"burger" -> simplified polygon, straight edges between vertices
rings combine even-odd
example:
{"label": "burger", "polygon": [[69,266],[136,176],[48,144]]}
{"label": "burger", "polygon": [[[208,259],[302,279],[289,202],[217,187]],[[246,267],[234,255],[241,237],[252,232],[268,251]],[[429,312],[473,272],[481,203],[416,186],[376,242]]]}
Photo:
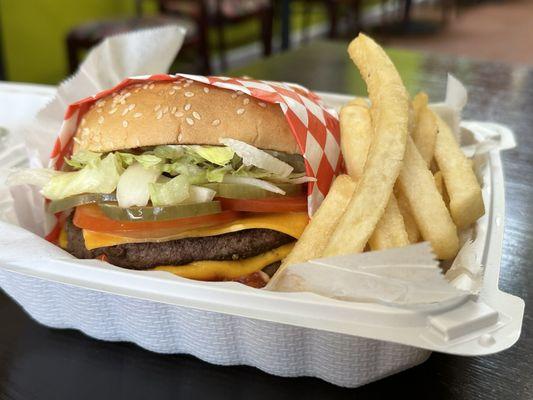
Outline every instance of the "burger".
{"label": "burger", "polygon": [[306,196],[309,179],[305,173],[304,161],[295,138],[279,106],[263,102],[243,93],[214,87],[186,79],[134,83],[93,103],[80,120],[73,139],[71,155],[65,158],[61,171],[33,170],[34,183],[39,182],[49,212],[59,217],[60,223],[57,244],[76,257],[82,259],[98,258],[119,267],[136,270],[162,270],[190,279],[213,281],[237,281],[256,287],[264,286],[303,231],[308,221]]}

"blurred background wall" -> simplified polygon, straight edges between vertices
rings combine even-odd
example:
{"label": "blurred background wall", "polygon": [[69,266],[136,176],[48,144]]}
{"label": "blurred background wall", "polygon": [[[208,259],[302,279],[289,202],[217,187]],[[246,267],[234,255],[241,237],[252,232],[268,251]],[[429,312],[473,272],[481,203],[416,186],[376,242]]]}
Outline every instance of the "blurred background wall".
{"label": "blurred background wall", "polygon": [[134,2],[129,0],[0,0],[1,33],[6,76],[7,80],[43,83],[57,83],[67,75],[67,61],[65,45],[65,37],[67,33],[74,25],[93,19],[110,18],[134,14]]}

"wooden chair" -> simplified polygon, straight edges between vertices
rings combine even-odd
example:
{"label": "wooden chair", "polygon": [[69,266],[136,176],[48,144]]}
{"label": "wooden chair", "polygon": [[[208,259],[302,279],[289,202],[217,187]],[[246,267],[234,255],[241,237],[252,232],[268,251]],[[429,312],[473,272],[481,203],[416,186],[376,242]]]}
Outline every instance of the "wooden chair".
{"label": "wooden chair", "polygon": [[302,38],[304,42],[308,41],[309,39],[306,28],[309,24],[312,11],[317,3],[325,6],[327,12],[329,25],[328,32],[328,37],[331,39],[337,38],[339,33],[338,28],[341,10],[346,10],[350,12],[351,22],[350,30],[354,31],[356,34],[360,29],[360,16],[361,0],[302,0],[304,10],[302,17]]}
{"label": "wooden chair", "polygon": [[97,44],[106,37],[120,33],[167,24],[178,23],[187,28],[187,36],[184,43],[184,47],[197,49],[201,73],[208,75],[212,72],[211,63],[211,55],[209,43],[209,27],[216,27],[218,34],[218,46],[220,54],[222,70],[227,68],[226,53],[226,42],[224,32],[225,26],[254,18],[259,18],[262,26],[261,33],[265,56],[271,54],[272,27],[273,13],[272,0],[157,0],[160,14],[153,16],[142,16],[141,0],[136,0],[136,17],[113,20],[107,20],[90,22],[74,27],[67,35],[66,41],[70,73],[74,73],[79,64],[79,53]]}
{"label": "wooden chair", "polygon": [[174,15],[191,18],[196,21],[198,26],[201,45],[207,49],[206,51],[209,55],[208,27],[215,27],[217,31],[217,42],[220,58],[222,71],[227,69],[227,61],[226,56],[227,44],[225,34],[225,29],[228,25],[232,25],[253,19],[259,20],[261,24],[261,39],[263,46],[263,53],[266,57],[272,53],[272,46],[273,6],[273,0],[158,0],[161,13],[167,15]]}
{"label": "wooden chair", "polygon": [[68,32],[66,39],[67,52],[69,69],[70,73],[74,73],[78,68],[80,61],[80,51],[87,50],[99,43],[106,37],[135,30],[160,26],[167,24],[173,24],[177,23],[187,28],[187,34],[183,46],[186,47],[197,47],[200,51],[200,55],[199,59],[203,61],[200,67],[203,73],[210,73],[208,54],[202,54],[203,49],[196,25],[189,20],[163,15],[157,15],[155,16],[137,16],[130,18],[94,21],[82,24],[75,27]]}

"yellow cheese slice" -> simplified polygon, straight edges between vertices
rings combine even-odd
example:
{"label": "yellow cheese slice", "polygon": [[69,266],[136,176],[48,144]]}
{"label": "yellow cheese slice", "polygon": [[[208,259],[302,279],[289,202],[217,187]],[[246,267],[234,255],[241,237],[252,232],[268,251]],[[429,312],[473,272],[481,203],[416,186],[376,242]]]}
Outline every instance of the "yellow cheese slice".
{"label": "yellow cheese slice", "polygon": [[161,242],[192,237],[199,237],[212,236],[249,229],[259,228],[275,230],[286,234],[298,239],[301,235],[305,227],[308,223],[308,217],[307,213],[270,213],[268,214],[256,214],[216,226],[194,229],[178,233],[174,235],[161,238],[138,238],[122,236],[84,229],[83,234],[86,247],[90,250],[101,247],[113,246],[128,243],[157,242]]}
{"label": "yellow cheese slice", "polygon": [[154,268],[155,270],[166,271],[180,276],[186,278],[205,281],[226,280],[233,279],[259,271],[268,265],[281,260],[286,257],[293,247],[295,243],[290,243],[256,256],[245,259],[232,261],[198,261],[180,266],[159,266]]}

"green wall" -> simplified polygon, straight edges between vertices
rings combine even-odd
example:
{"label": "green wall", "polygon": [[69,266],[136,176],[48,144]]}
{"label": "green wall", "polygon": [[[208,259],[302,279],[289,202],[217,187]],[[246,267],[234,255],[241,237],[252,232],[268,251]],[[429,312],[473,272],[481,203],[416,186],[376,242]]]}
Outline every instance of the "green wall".
{"label": "green wall", "polygon": [[68,71],[65,38],[68,31],[73,27],[81,23],[95,19],[110,18],[134,14],[134,0],[0,0],[0,13],[6,76],[7,80],[56,84],[66,77]]}

